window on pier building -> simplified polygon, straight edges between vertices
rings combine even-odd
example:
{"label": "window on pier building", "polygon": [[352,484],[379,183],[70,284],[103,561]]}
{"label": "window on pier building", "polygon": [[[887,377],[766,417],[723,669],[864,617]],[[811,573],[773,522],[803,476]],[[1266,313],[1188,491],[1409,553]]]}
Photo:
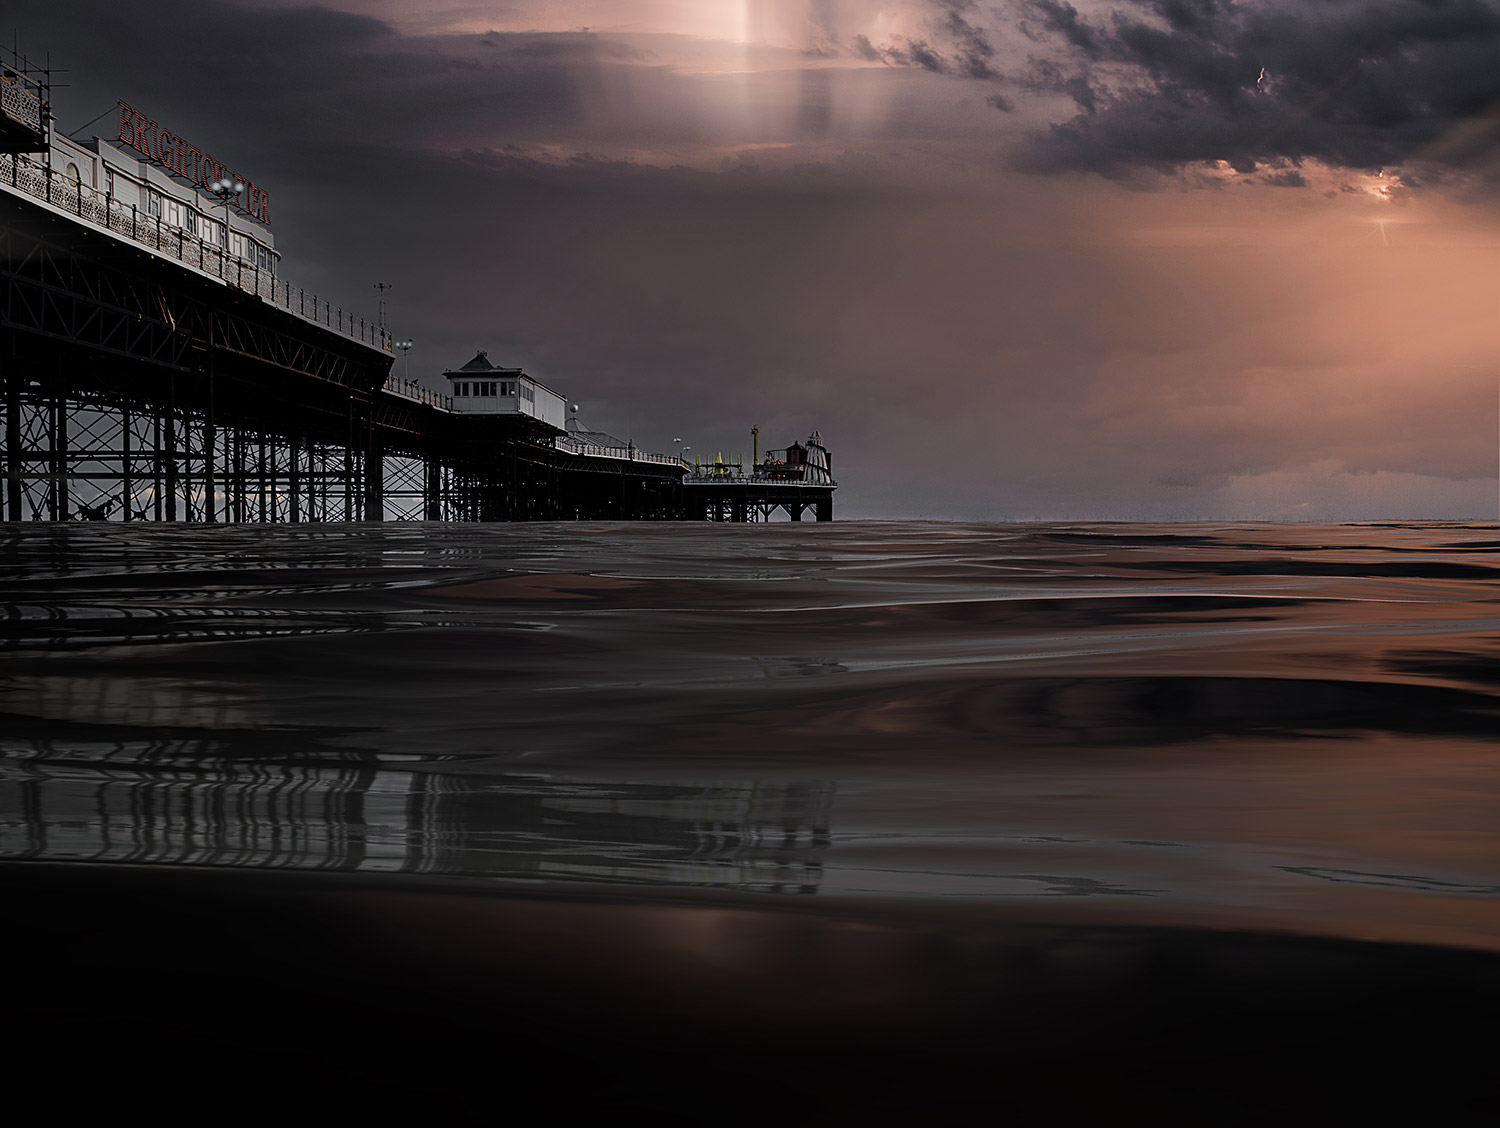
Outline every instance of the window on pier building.
{"label": "window on pier building", "polygon": [[195,213],[189,208],[174,199],[166,198],[162,203],[161,216],[169,225],[191,231],[195,231]]}
{"label": "window on pier building", "polygon": [[162,207],[163,199],[160,193],[148,189],[146,193],[146,211],[148,216],[158,218],[162,217]]}
{"label": "window on pier building", "polygon": [[458,397],[468,397],[485,398],[496,397],[501,394],[502,384],[497,381],[460,381],[453,384],[453,396]]}

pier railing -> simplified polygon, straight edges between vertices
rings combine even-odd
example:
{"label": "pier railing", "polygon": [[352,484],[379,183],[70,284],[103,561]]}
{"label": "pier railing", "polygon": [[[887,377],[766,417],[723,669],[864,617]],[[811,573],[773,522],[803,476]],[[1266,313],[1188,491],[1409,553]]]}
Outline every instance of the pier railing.
{"label": "pier railing", "polygon": [[560,451],[583,456],[613,458],[631,461],[663,465],[670,465],[686,468],[686,463],[673,456],[647,453],[632,446],[617,447],[599,445],[585,442],[568,437],[556,437],[554,446]]}
{"label": "pier railing", "polygon": [[690,474],[682,480],[685,486],[735,484],[790,487],[825,486],[836,487],[836,482],[809,482],[798,479],[790,479],[765,476],[728,473],[712,473],[710,466],[701,466],[696,473]]}
{"label": "pier railing", "polygon": [[222,280],[226,285],[254,295],[301,318],[388,353],[392,347],[390,335],[380,327],[277,277],[273,271],[265,270],[184,229],[140,213],[138,205],[125,205],[108,193],[101,193],[25,156],[0,155],[0,187],[39,200],[85,223],[90,223]]}
{"label": "pier railing", "polygon": [[396,395],[445,411],[452,411],[452,397],[430,390],[411,380],[401,380],[389,375],[382,388],[385,392]]}

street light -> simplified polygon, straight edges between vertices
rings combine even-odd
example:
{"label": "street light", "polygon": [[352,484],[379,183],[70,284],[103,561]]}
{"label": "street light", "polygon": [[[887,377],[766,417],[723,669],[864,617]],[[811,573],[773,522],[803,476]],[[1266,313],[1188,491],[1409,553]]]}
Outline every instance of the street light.
{"label": "street light", "polygon": [[209,190],[224,202],[226,217],[222,247],[223,252],[228,252],[230,247],[230,204],[245,188],[245,184],[237,179],[226,177],[215,181],[209,186]]}
{"label": "street light", "polygon": [[405,377],[408,384],[410,383],[409,370],[409,354],[414,342],[409,339],[405,340],[394,342],[394,347],[401,350],[404,356]]}

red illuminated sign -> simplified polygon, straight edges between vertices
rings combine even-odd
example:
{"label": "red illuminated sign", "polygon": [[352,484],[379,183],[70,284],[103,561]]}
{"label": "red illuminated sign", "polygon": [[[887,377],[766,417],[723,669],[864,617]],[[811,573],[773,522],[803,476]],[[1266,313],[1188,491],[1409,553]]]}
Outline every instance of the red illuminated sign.
{"label": "red illuminated sign", "polygon": [[243,183],[244,191],[231,198],[231,203],[243,213],[269,226],[268,193],[178,136],[171,133],[123,101],[119,101],[120,115],[119,140],[153,161],[205,190],[214,182],[225,178]]}

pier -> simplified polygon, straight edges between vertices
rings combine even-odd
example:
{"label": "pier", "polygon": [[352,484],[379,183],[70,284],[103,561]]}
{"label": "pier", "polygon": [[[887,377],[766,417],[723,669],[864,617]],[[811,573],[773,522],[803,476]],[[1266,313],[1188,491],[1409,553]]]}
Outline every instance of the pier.
{"label": "pier", "polygon": [[494,368],[483,355],[448,373],[448,395],[393,376],[393,340],[383,320],[358,315],[283,278],[270,229],[270,194],[121,101],[118,138],[75,142],[52,129],[46,75],[14,57],[0,88],[0,519],[224,522],[612,520],[768,521],[777,512],[831,521],[834,482],[826,460],[704,467],[584,428],[561,395],[519,369]]}

